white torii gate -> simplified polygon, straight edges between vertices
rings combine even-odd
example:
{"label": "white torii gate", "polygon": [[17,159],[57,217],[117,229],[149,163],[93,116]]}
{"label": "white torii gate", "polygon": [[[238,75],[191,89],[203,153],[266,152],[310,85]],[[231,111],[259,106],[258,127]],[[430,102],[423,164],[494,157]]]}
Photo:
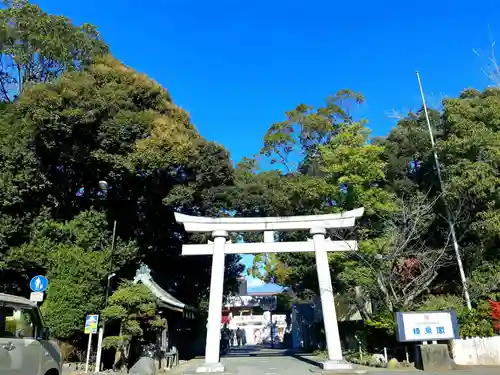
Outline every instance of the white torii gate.
{"label": "white torii gate", "polygon": [[[252,218],[229,217],[221,218],[212,218],[193,216],[175,213],[176,221],[183,224],[186,231],[192,233],[211,233],[214,240],[206,244],[187,244],[182,246],[182,255],[212,255],[212,264],[206,344],[204,365],[198,367],[197,372],[224,372],[224,366],[220,362],[220,327],[222,316],[223,290],[226,254],[247,254],[289,252],[315,252],[317,270],[328,355],[328,360],[322,364],[324,369],[331,370],[351,369],[351,365],[343,360],[327,252],[334,251],[357,251],[357,241],[333,241],[329,238],[325,238],[326,230],[333,228],[347,228],[354,227],[356,218],[363,216],[364,208],[353,210],[335,214],[282,217]],[[274,242],[274,231],[292,231],[294,230],[309,230],[313,240],[294,242]],[[227,241],[228,232],[264,232],[264,242],[256,243],[232,243]]]}

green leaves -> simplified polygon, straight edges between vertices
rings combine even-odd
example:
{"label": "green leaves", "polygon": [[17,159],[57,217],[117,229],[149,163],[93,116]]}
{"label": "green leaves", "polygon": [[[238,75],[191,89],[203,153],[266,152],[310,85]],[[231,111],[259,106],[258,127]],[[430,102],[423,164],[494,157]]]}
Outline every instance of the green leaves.
{"label": "green leaves", "polygon": [[352,119],[348,109],[350,104],[360,104],[364,102],[363,95],[344,89],[327,98],[325,106],[316,109],[310,106],[303,104],[298,105],[294,110],[285,113],[287,120],[271,125],[264,138],[264,145],[260,153],[271,158],[271,164],[279,163],[289,172],[301,167],[308,169],[312,169],[318,146],[327,142],[335,133],[339,122],[348,122]]}
{"label": "green leaves", "polygon": [[147,303],[152,303],[156,301],[156,299],[149,290],[144,285],[140,284],[134,284],[129,282],[125,282],[114,292],[109,301],[110,305],[116,305],[123,306],[126,308],[132,307],[137,309],[137,311],[142,312],[146,312],[150,311],[151,305]]}
{"label": "green leaves", "polygon": [[39,224],[33,232],[31,240],[19,247],[10,249],[5,256],[6,266],[28,279],[35,274],[47,275],[49,282],[47,296],[42,308],[47,324],[58,338],[66,339],[70,338],[83,328],[85,315],[98,313],[104,302],[106,280],[109,272],[110,257],[113,256],[112,271],[116,270],[137,256],[138,248],[134,243],[126,243],[118,239],[115,250],[111,254],[111,233],[108,229],[104,214],[93,211],[83,212],[72,220],[64,223],[50,220]]}
{"label": "green leaves", "polygon": [[[354,122],[349,112],[349,102],[362,103],[362,97],[348,90],[343,90],[327,100],[326,106],[315,110],[308,106],[300,105],[293,111],[286,113],[287,121],[272,125],[264,138],[264,146],[261,153],[285,164],[286,174],[276,170],[259,172],[255,160],[244,160],[236,171],[236,185],[232,207],[239,216],[277,216],[318,214],[336,212],[362,207],[366,207],[366,218],[362,227],[358,228],[365,238],[374,238],[382,229],[379,222],[397,210],[394,195],[385,188],[385,175],[386,163],[383,159],[384,146],[369,143],[369,132],[364,122]],[[257,254],[249,273],[266,281],[273,279],[278,283],[292,286],[304,296],[316,292],[317,282],[314,255],[301,253],[283,254]],[[352,287],[363,280],[373,287],[373,281],[368,280],[370,273],[365,273],[363,278],[348,271],[352,269],[363,270],[360,262],[346,255],[332,254],[329,259],[335,288],[338,292]],[[305,240],[306,233],[280,233],[278,240]],[[295,170],[288,162],[291,157],[299,161]],[[245,240],[256,240],[247,236]]]}
{"label": "green leaves", "polygon": [[103,348],[107,349],[114,348],[122,348],[129,344],[131,337],[127,335],[122,335],[118,336],[108,336],[103,339]]}
{"label": "green leaves", "polygon": [[[497,246],[498,234],[498,213],[500,178],[499,172],[500,128],[500,91],[496,88],[490,88],[482,92],[475,90],[466,90],[457,98],[451,98],[444,101],[442,113],[431,109],[430,116],[436,142],[436,150],[442,165],[445,192],[442,196],[435,168],[435,164],[422,111],[416,114],[410,113],[406,118],[401,119],[386,139],[377,143],[385,146],[384,158],[388,163],[389,169],[387,174],[388,184],[395,193],[408,195],[418,193],[433,197],[440,197],[433,209],[435,216],[432,220],[433,224],[423,229],[423,233],[427,233],[426,246],[436,249],[447,243],[449,236],[448,220],[454,223],[469,283],[469,287],[474,303],[480,306],[484,298],[497,287],[498,281],[494,272],[500,263]],[[461,296],[460,283],[455,258],[442,268],[434,283],[436,290],[452,290]]]}
{"label": "green leaves", "polygon": [[106,347],[123,348],[127,345],[133,337],[139,337],[143,335],[145,329],[149,329],[153,327],[165,327],[165,323],[161,317],[156,314],[156,298],[144,284],[135,284],[131,282],[123,282],[109,299],[109,306],[102,311],[102,316],[107,320],[116,320],[120,322],[120,336],[106,337]]}
{"label": "green leaves", "polygon": [[[355,108],[364,102],[362,95],[346,89],[339,91],[318,108],[302,104],[285,113],[284,121],[272,124],[266,134],[261,154],[277,166],[276,170],[259,171],[257,159],[245,159],[234,169],[225,148],[200,136],[186,111],[175,105],[169,93],[157,83],[113,58],[93,25],[76,26],[64,17],[50,15],[24,0],[13,0],[0,10],[0,49],[4,66],[0,65],[0,271],[0,283],[6,291],[25,295],[29,278],[40,272],[49,276],[50,286],[43,310],[59,338],[70,338],[81,330],[85,314],[101,311],[109,265],[124,279],[132,278],[138,258],[151,266],[160,265],[155,274],[167,287],[174,286],[183,303],[204,305],[208,294],[210,258],[180,258],[181,244],[207,240],[206,236],[187,235],[175,221],[173,212],[204,216],[238,215],[248,217],[322,214],[364,207],[366,212],[356,228],[356,234],[333,232],[328,236],[360,240],[358,253],[328,255],[335,291],[352,295],[360,286],[366,298],[375,298],[385,306],[383,315],[374,317],[362,312],[375,325],[391,331],[386,315],[394,307],[423,306],[429,295],[443,289],[461,295],[454,261],[450,261],[448,221],[454,221],[477,309],[466,316],[480,319],[468,331],[477,333],[484,328],[480,300],[498,284],[500,224],[500,90],[492,88],[484,91],[466,90],[457,98],[444,100],[442,111],[429,111],[437,149],[431,149],[426,121],[422,111],[407,114],[385,139],[371,140],[366,121],[354,119]],[[141,336],[144,325],[161,326],[162,322],[155,312],[155,299],[142,286],[127,284],[116,290],[102,316],[122,323],[122,334],[107,341],[109,346],[124,347],[133,336]],[[265,280],[293,287],[299,294],[312,295],[318,288],[313,254],[259,254],[250,273]],[[238,256],[227,256],[226,289],[234,288],[234,277],[242,271]],[[435,168],[434,150],[442,162],[445,191],[441,191]],[[277,241],[304,240],[308,233],[279,233]],[[111,223],[118,220],[116,249],[111,253]],[[104,193],[96,187],[99,180],[107,180],[110,189]],[[235,238],[251,241],[259,236],[235,234]]]}
{"label": "green leaves", "polygon": [[461,296],[451,295],[442,295],[438,296],[429,296],[427,300],[423,301],[419,306],[419,310],[424,311],[454,310],[457,314],[458,325],[460,332],[460,337],[464,338],[477,337],[489,337],[494,335],[494,331],[490,315],[489,306],[486,301],[480,303],[475,309],[471,310],[467,309]]}
{"label": "green leaves", "polygon": [[382,159],[383,147],[368,143],[369,130],[361,123],[345,123],[340,126],[336,135],[326,144],[320,147],[321,160],[320,165],[330,185],[337,186],[335,197],[336,206],[347,210],[359,207],[365,207],[367,215],[379,214],[383,212],[391,214],[396,208],[393,203],[393,198],[389,192],[384,189],[386,164]]}
{"label": "green leaves", "polygon": [[78,27],[73,25],[70,20],[62,16],[49,15],[36,6],[25,0],[7,1],[7,7],[0,10],[0,50],[3,62],[0,67],[0,99],[4,101],[12,101],[28,87],[36,83],[52,81],[60,76],[64,71],[79,70],[89,64],[94,57],[107,53],[107,47],[103,42],[94,26],[87,24]]}
{"label": "green leaves", "polygon": [[107,307],[102,311],[101,316],[106,320],[122,320],[126,318],[128,313],[126,308],[122,306],[118,305],[112,305]]}
{"label": "green leaves", "polygon": [[[164,284],[175,283],[184,302],[194,305],[207,294],[206,284],[209,280],[210,259],[186,260],[178,257],[181,244],[189,240],[174,220],[173,210],[197,215],[218,216],[228,207],[228,194],[233,181],[233,169],[227,152],[222,146],[207,141],[198,134],[185,111],[173,104],[169,93],[154,81],[125,66],[110,56],[95,57],[93,63],[78,71],[65,72],[59,79],[26,88],[16,102],[5,106],[0,114],[5,121],[0,121],[0,133],[5,135],[0,141],[0,197],[4,197],[0,218],[7,225],[0,232],[0,246],[20,248],[27,253],[35,247],[24,248],[29,239],[33,221],[41,215],[56,218],[49,227],[42,225],[44,232],[38,235],[38,242],[66,243],[94,251],[102,247],[108,232],[101,230],[90,231],[86,226],[108,228],[117,219],[118,248],[113,263],[119,269],[128,262],[124,277],[133,277],[133,265],[140,256],[147,265],[162,264],[160,272],[169,275]],[[106,212],[101,223],[93,223],[94,216],[78,216],[92,208]],[[15,266],[32,270],[40,265],[33,254]],[[237,257],[228,257],[229,280],[238,274]],[[71,230],[83,234],[76,239],[63,222],[76,219]],[[98,180],[106,180],[110,188],[105,195],[98,188]],[[42,259],[51,247],[45,244]],[[19,280],[19,285],[26,285],[26,280]],[[12,280],[12,275],[4,273],[5,277]],[[19,218],[17,212],[27,212]]]}

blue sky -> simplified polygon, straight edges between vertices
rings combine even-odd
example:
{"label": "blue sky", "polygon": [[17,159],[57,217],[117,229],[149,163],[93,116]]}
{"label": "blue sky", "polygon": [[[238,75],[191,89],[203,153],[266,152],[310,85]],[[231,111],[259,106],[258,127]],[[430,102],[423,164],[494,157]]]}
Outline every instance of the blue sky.
{"label": "blue sky", "polygon": [[487,56],[478,58],[471,50],[480,49],[487,53],[490,47],[490,35],[500,37],[500,8],[494,0],[464,1],[434,1],[404,2],[391,0],[343,2],[328,0],[256,0],[252,1],[230,0],[147,0],[140,2],[129,0],[88,0],[84,2],[63,0],[37,0],[38,4],[51,13],[66,15],[77,23],[87,22],[97,25],[116,57],[137,70],[147,74],[168,88],[177,104],[189,111],[201,134],[226,146],[235,161],[258,152],[262,144],[262,137],[271,123],[284,120],[284,112],[301,103],[320,105],[327,96],[346,87],[366,95],[366,103],[359,111],[359,115],[367,118],[375,135],[385,135],[394,123],[386,114],[393,109],[403,112],[421,105],[414,71],[420,70],[428,101],[436,103],[444,96],[453,96],[466,87],[483,88],[489,83],[481,70],[487,63]]}

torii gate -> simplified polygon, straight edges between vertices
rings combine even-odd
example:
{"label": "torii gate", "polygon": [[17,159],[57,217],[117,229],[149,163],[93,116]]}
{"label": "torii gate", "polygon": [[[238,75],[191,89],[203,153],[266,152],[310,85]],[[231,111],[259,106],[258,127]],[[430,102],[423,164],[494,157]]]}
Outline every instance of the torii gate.
{"label": "torii gate", "polygon": [[[204,365],[198,367],[197,372],[224,372],[224,366],[220,362],[220,328],[222,313],[224,274],[226,254],[247,254],[289,252],[315,252],[317,270],[328,355],[328,360],[322,364],[323,368],[329,370],[351,369],[351,365],[343,360],[327,252],[334,251],[357,251],[357,241],[333,241],[325,236],[327,229],[347,228],[354,227],[356,218],[360,218],[364,212],[363,207],[350,211],[334,214],[282,217],[252,218],[229,217],[219,218],[212,218],[193,216],[175,213],[176,221],[183,224],[186,231],[192,233],[211,233],[214,240],[206,244],[187,244],[182,246],[182,255],[212,255],[212,264],[209,307]],[[307,241],[291,242],[274,242],[274,231],[293,231],[295,230],[309,230],[312,238]],[[232,243],[227,241],[228,232],[264,232],[264,243]]]}

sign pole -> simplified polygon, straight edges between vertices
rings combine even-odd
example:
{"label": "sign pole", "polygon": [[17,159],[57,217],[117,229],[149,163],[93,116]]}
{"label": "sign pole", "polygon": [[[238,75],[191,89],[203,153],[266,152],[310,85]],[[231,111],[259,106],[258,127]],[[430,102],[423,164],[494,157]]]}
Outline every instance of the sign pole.
{"label": "sign pole", "polygon": [[84,332],[89,335],[87,352],[85,369],[85,373],[88,373],[88,370],[90,358],[90,354],[92,347],[91,348],[92,336],[93,334],[97,333],[98,323],[99,317],[96,313],[91,315],[87,315],[87,316],[85,320],[85,328]]}
{"label": "sign pole", "polygon": [[93,372],[97,373],[100,372],[101,362],[102,350],[102,346],[104,331],[104,327],[102,326],[99,328],[98,335],[97,353],[96,358],[95,371]]}
{"label": "sign pole", "polygon": [[88,370],[90,358],[91,346],[92,338],[93,334],[91,333],[89,334],[88,345],[86,358],[85,373],[88,373]]}

